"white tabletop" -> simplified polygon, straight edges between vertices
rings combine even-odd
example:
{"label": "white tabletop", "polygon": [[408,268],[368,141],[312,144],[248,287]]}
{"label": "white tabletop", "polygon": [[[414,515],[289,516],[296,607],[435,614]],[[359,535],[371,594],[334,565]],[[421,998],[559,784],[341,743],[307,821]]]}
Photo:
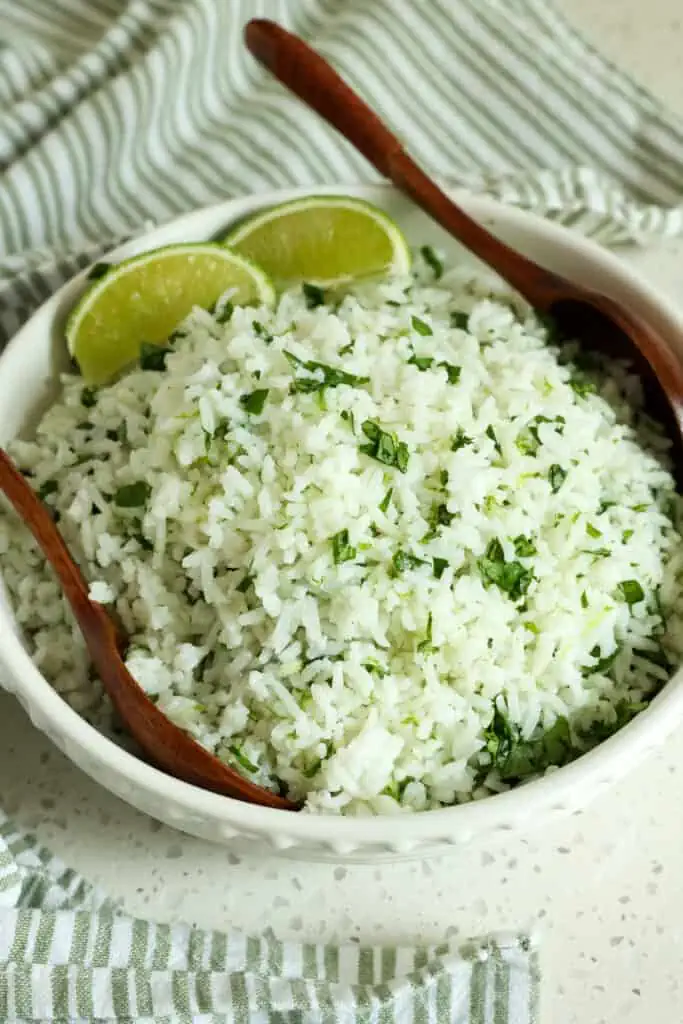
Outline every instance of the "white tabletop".
{"label": "white tabletop", "polygon": [[[683,745],[678,737],[609,795],[578,816],[497,845],[476,844],[439,862],[355,867],[299,864],[270,858],[244,860],[224,849],[180,834],[137,813],[86,778],[33,729],[15,701],[0,694],[0,799],[6,810],[76,868],[126,902],[128,910],[161,919],[183,919],[198,925],[259,931],[269,924],[279,936],[368,942],[431,941],[536,925],[541,935],[544,982],[544,1020],[562,1024],[615,1024],[619,1022],[674,1024],[682,1018],[681,965],[683,961]],[[586,30],[600,47],[683,114],[683,91],[680,87],[680,55],[683,51],[683,9],[677,0],[561,0],[567,14]],[[626,257],[682,304],[683,243]]]}

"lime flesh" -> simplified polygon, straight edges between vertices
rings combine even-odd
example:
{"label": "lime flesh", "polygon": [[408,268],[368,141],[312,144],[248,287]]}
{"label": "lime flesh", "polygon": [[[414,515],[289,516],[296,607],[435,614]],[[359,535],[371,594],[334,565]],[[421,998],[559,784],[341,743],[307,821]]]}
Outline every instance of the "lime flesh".
{"label": "lime flesh", "polygon": [[115,265],[85,293],[71,314],[66,331],[69,351],[78,364],[84,378],[94,386],[104,383],[139,358],[142,343],[162,344],[195,306],[209,308],[225,293],[232,290],[231,299],[235,304],[273,304],[275,296],[271,283],[262,270],[240,255],[216,244],[198,243],[171,246],[142,254]]}
{"label": "lime flesh", "polygon": [[410,268],[410,250],[402,232],[386,213],[368,202],[347,196],[314,196],[294,200],[255,214],[235,227],[224,239],[223,243],[260,265],[271,278],[281,284],[304,281],[322,285],[338,284],[353,279],[385,273],[406,273]]}

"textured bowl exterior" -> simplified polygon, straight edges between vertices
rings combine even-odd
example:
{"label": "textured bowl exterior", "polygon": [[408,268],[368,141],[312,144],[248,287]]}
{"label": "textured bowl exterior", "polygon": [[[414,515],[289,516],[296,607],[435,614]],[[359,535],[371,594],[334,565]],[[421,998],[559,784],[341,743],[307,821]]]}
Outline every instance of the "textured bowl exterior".
{"label": "textured bowl exterior", "polygon": [[[183,831],[250,852],[269,852],[302,859],[362,862],[438,856],[477,837],[531,829],[557,816],[578,810],[609,787],[661,744],[683,719],[683,672],[679,671],[647,709],[619,733],[577,761],[510,792],[479,801],[437,811],[388,817],[344,818],[294,813],[249,805],[202,790],[167,776],[102,736],[63,701],[37,669],[23,645],[6,598],[0,586],[0,684],[14,694],[35,724],[67,757],[100,784],[143,812]],[[460,201],[494,232],[547,267],[614,296],[652,323],[681,358],[683,354],[683,322],[674,309],[616,258],[580,236],[528,214],[488,200],[459,195]],[[0,445],[29,428],[56,390],[58,373],[67,366],[63,333],[64,318],[86,283],[82,273],[54,296],[30,319],[0,357]],[[113,260],[168,243],[214,238],[251,211],[297,196],[324,192],[354,194],[382,206],[400,223],[413,243],[432,243],[469,260],[457,244],[391,188],[385,186],[296,190],[234,200],[182,217],[111,253]]]}

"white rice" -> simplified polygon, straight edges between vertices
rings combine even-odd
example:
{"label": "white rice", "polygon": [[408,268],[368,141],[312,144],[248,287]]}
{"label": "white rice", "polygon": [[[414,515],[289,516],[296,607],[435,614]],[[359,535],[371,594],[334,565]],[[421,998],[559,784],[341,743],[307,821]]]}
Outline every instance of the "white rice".
{"label": "white rice", "polygon": [[[473,281],[458,268],[433,281],[432,269],[420,267],[415,278],[362,285],[337,304],[307,308],[315,297],[298,289],[282,295],[276,310],[237,308],[225,324],[199,309],[185,322],[161,371],[134,370],[93,396],[77,376],[64,377],[62,397],[43,418],[34,441],[13,443],[14,458],[59,515],[59,527],[90,578],[92,598],[114,606],[131,637],[128,667],[163,711],[204,745],[257,781],[281,788],[316,812],[379,813],[428,809],[485,795],[576,754],[620,725],[661,687],[683,648],[681,536],[673,523],[680,511],[660,432],[639,415],[640,382],[615,366],[595,394],[586,388],[574,365],[562,365],[542,323],[491,281]],[[67,701],[105,731],[113,730],[111,712],[56,583],[20,524],[7,512],[0,513],[0,550],[4,579],[36,663]],[[370,421],[406,445],[407,466],[386,465],[362,450],[379,443]],[[293,380],[311,389],[324,375],[296,361],[324,363],[367,381],[293,392]],[[267,389],[262,412],[248,411],[241,397]]]}

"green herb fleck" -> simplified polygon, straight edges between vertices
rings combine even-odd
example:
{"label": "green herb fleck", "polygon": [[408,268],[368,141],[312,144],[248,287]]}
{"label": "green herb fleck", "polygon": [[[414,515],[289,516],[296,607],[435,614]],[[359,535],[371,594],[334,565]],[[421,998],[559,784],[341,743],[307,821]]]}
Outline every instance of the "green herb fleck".
{"label": "green herb fleck", "polygon": [[92,388],[86,386],[82,389],[81,396],[81,404],[86,408],[91,408],[95,406],[97,400],[96,391]]}
{"label": "green herb fleck", "polygon": [[252,774],[256,773],[258,771],[258,767],[249,760],[239,747],[235,745],[230,745],[229,751],[237,762],[243,769]]}
{"label": "green herb fleck", "polygon": [[425,356],[418,356],[414,353],[408,360],[408,365],[414,365],[421,371],[425,371],[431,368],[434,362],[433,357]]}
{"label": "green herb fleck", "polygon": [[491,424],[486,428],[485,432],[487,437],[493,442],[495,449],[499,456],[502,455],[502,449],[498,440],[494,429]]}
{"label": "green herb fleck", "polygon": [[537,553],[537,551],[534,543],[531,539],[519,534],[513,542],[515,553],[518,557],[531,557]]}
{"label": "green herb fleck", "polygon": [[624,543],[628,542],[634,533],[634,529],[625,529],[622,534],[622,542]]}
{"label": "green herb fleck", "polygon": [[325,294],[322,288],[316,285],[306,282],[302,283],[302,291],[306,301],[307,308],[313,309],[325,304]]}
{"label": "green herb fleck", "polygon": [[360,445],[360,451],[385,465],[397,468],[402,473],[406,472],[409,459],[409,451],[405,442],[399,441],[396,434],[383,430],[379,424],[371,420],[365,420],[362,425],[362,431],[369,440],[369,444]]}
{"label": "green herb fleck", "polygon": [[453,328],[467,331],[469,324],[469,314],[459,311],[452,311],[450,315],[450,323]]}
{"label": "green herb fleck", "polygon": [[267,344],[271,344],[273,340],[273,335],[265,328],[263,324],[256,320],[252,320],[252,328],[255,334],[263,340]]}
{"label": "green herb fleck", "polygon": [[557,464],[553,464],[550,468],[548,475],[549,482],[551,487],[552,493],[555,494],[559,491],[567,476],[567,471]]}
{"label": "green herb fleck", "polygon": [[395,576],[399,575],[406,570],[416,569],[425,564],[423,560],[399,548],[394,554],[392,560],[392,575]]}
{"label": "green herb fleck", "polygon": [[591,524],[590,522],[586,522],[586,531],[588,535],[592,538],[598,538],[602,536],[602,532]]}
{"label": "green herb fleck", "polygon": [[379,505],[379,509],[385,514],[386,514],[390,505],[392,497],[393,492],[393,488],[389,488],[384,497],[382,501]]}
{"label": "green herb fleck", "polygon": [[220,311],[215,314],[215,321],[220,324],[225,324],[231,320],[234,310],[233,302],[227,301],[220,310]]}
{"label": "green herb fleck", "polygon": [[349,534],[348,529],[344,529],[336,534],[332,539],[332,546],[334,562],[337,564],[354,559],[357,553],[356,548],[349,544]]}
{"label": "green herb fleck", "polygon": [[123,485],[117,489],[114,495],[114,502],[118,507],[125,508],[137,508],[145,505],[151,493],[151,488],[149,484],[144,481],[138,481],[130,484]]}
{"label": "green herb fleck", "polygon": [[642,586],[637,580],[626,580],[619,583],[617,588],[618,592],[624,601],[630,606],[638,603],[644,600],[645,596]]}
{"label": "green herb fleck", "polygon": [[585,397],[590,394],[595,393],[597,389],[595,383],[581,371],[577,369],[578,370],[574,370],[569,380],[569,384],[573,391],[580,397]]}
{"label": "green herb fleck", "polygon": [[166,358],[171,351],[170,347],[142,342],[140,349],[139,363],[142,370],[159,372],[164,370],[166,365]]}
{"label": "green herb fleck", "polygon": [[589,605],[588,597],[587,596],[585,590],[581,595],[581,606],[583,609],[587,609]]}
{"label": "green herb fleck", "polygon": [[355,422],[354,417],[352,412],[348,410],[343,410],[341,413],[341,417],[344,421],[349,423],[351,429],[355,434]]}
{"label": "green herb fleck", "polygon": [[433,619],[431,611],[428,616],[425,637],[417,646],[417,651],[424,653],[429,653],[434,650],[433,643]]}
{"label": "green herb fleck", "polygon": [[593,675],[593,674],[606,675],[608,671],[619,654],[621,649],[619,644],[612,653],[604,657],[601,657],[600,647],[596,645],[591,649],[590,654],[596,661],[594,665],[582,667],[582,675],[586,677]]}
{"label": "green herb fleck", "polygon": [[513,600],[519,599],[526,593],[533,578],[532,572],[517,561],[506,563],[502,546],[498,539],[493,539],[489,544],[483,557],[478,560],[478,567],[482,576],[487,583],[495,584]]}
{"label": "green herb fleck", "polygon": [[432,269],[435,280],[439,280],[443,274],[443,264],[436,254],[435,250],[430,245],[423,245],[420,250],[424,262]]}
{"label": "green herb fleck", "polygon": [[459,382],[461,374],[461,368],[462,367],[443,361],[438,364],[438,366],[446,371],[448,383],[454,385]]}
{"label": "green herb fleck", "polygon": [[240,403],[247,413],[251,415],[260,415],[263,411],[267,398],[269,392],[268,389],[258,389],[250,393],[245,394],[240,397]]}
{"label": "green herb fleck", "polygon": [[414,331],[421,336],[431,336],[433,333],[431,326],[423,320],[416,316],[411,316],[411,324]]}
{"label": "green herb fleck", "polygon": [[328,387],[336,387],[343,384],[355,387],[368,383],[369,378],[355,375],[338,368],[315,361],[305,361],[285,349],[284,354],[292,366],[302,369],[307,372],[317,376],[305,377],[296,377],[292,387],[293,392],[309,393],[318,392]]}
{"label": "green herb fleck", "polygon": [[367,659],[363,664],[363,668],[368,672],[381,678],[385,677],[388,671],[374,659]]}
{"label": "green herb fleck", "polygon": [[239,593],[245,594],[249,589],[253,582],[253,577],[247,573],[243,578],[237,586],[236,589]]}
{"label": "green herb fleck", "polygon": [[463,429],[459,428],[451,444],[451,451],[456,451],[472,443],[472,438],[466,435]]}
{"label": "green herb fleck", "polygon": [[50,495],[58,491],[58,482],[54,479],[48,479],[40,486],[37,492],[42,501]]}
{"label": "green herb fleck", "polygon": [[449,564],[447,560],[442,558],[435,557],[433,560],[433,574],[436,579],[441,579],[442,576]]}

